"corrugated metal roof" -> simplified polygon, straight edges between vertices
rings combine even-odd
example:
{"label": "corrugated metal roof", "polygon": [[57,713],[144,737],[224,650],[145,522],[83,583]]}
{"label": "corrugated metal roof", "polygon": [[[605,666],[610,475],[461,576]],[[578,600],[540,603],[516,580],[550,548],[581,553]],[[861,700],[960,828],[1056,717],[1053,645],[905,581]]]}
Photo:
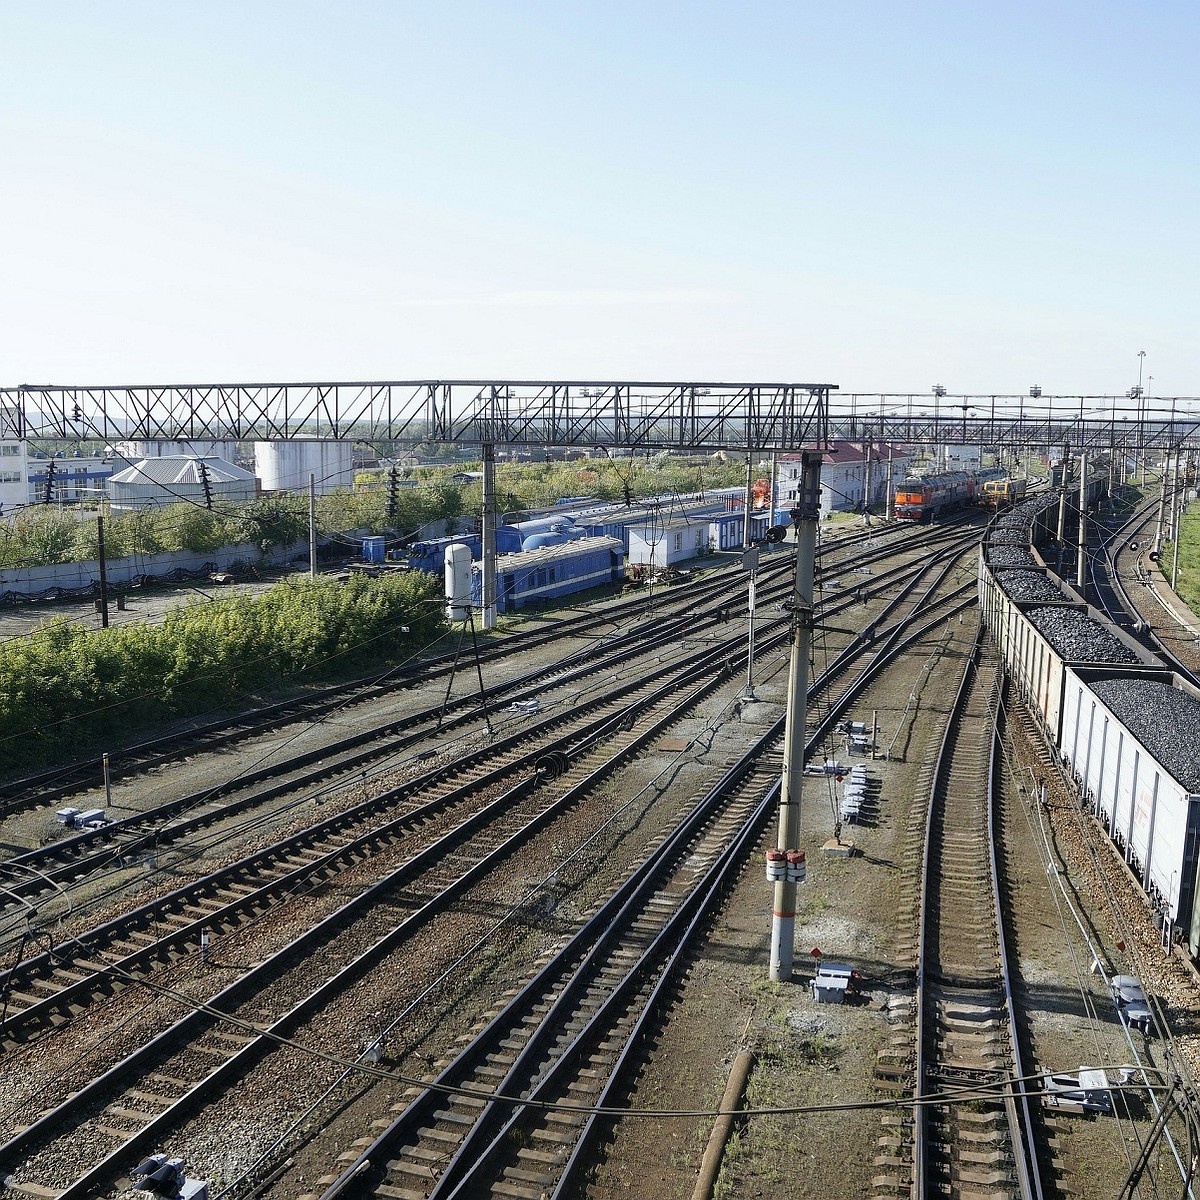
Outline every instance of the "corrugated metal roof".
{"label": "corrugated metal roof", "polygon": [[[566,543],[497,556],[497,569],[513,569],[550,562],[587,553],[593,553],[605,549],[614,550],[623,553],[623,544],[620,539],[609,537],[591,537],[574,540]],[[473,569],[481,569],[481,563],[472,563]]]}
{"label": "corrugated metal roof", "polygon": [[254,481],[254,473],[216,456],[203,456],[176,455],[142,459],[134,465],[111,476],[111,482],[121,484],[139,484],[150,483],[166,486],[188,484],[198,484],[202,482],[199,464],[203,461],[210,484]]}

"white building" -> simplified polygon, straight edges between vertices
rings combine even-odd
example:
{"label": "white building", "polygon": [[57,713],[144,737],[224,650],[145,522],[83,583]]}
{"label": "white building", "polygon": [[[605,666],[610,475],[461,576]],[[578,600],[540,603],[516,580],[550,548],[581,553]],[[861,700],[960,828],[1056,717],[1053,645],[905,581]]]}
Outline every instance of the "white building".
{"label": "white building", "polygon": [[28,502],[27,468],[26,447],[24,441],[14,440],[0,441],[0,517],[9,518],[17,508]]}
{"label": "white building", "polygon": [[[865,506],[880,513],[886,508],[890,475],[892,493],[907,478],[910,456],[906,450],[888,443],[835,441],[822,453],[821,470],[820,514],[823,519],[834,512],[862,512]],[[802,470],[802,455],[782,455],[778,462],[777,509],[785,512],[796,503]]]}
{"label": "white building", "polygon": [[702,555],[709,550],[711,527],[707,519],[677,520],[631,527],[628,532],[629,540],[627,564],[640,564],[661,568]]}

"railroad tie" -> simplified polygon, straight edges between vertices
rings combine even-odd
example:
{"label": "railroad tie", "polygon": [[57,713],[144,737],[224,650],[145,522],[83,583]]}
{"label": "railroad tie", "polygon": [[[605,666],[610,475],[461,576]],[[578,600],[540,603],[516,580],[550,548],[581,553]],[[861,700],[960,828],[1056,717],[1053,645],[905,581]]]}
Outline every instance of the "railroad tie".
{"label": "railroad tie", "polygon": [[28,1181],[17,1182],[10,1177],[5,1179],[6,1192],[11,1192],[18,1195],[36,1198],[55,1198],[61,1194],[62,1188],[48,1188],[36,1183]]}
{"label": "railroad tie", "polygon": [[435,1111],[434,1118],[439,1121],[450,1124],[470,1126],[474,1124],[474,1117],[459,1113],[449,1109],[444,1109]]}
{"label": "railroad tie", "polygon": [[388,1200],[426,1200],[427,1190],[415,1190],[382,1183],[377,1183],[372,1189],[374,1195],[388,1198]]}
{"label": "railroad tie", "polygon": [[566,1157],[566,1152],[561,1148],[553,1152],[537,1150],[530,1148],[522,1147],[517,1150],[517,1158],[523,1161],[543,1163],[549,1166],[559,1166]]}

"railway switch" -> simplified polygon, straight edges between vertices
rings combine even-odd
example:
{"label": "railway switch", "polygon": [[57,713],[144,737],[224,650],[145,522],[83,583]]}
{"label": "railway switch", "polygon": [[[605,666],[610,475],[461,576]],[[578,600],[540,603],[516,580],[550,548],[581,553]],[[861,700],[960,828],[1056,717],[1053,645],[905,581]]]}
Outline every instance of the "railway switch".
{"label": "railway switch", "polygon": [[145,1159],[129,1173],[134,1185],[134,1190],[173,1200],[209,1200],[208,1181],[191,1179],[184,1174],[185,1160],[168,1156],[160,1153]]}

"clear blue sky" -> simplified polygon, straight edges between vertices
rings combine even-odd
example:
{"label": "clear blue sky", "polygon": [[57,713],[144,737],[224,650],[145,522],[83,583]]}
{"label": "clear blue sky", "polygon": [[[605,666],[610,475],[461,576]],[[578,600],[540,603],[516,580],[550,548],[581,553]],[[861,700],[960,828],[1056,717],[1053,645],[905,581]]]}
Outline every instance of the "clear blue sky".
{"label": "clear blue sky", "polygon": [[1200,394],[1200,83],[1200,7],[1194,0],[901,3],[443,2],[0,0],[0,269],[3,273],[0,382],[139,383],[444,377],[695,379],[833,382],[846,391],[986,392],[1116,393],[1137,383],[1140,349],[1154,395]]}

